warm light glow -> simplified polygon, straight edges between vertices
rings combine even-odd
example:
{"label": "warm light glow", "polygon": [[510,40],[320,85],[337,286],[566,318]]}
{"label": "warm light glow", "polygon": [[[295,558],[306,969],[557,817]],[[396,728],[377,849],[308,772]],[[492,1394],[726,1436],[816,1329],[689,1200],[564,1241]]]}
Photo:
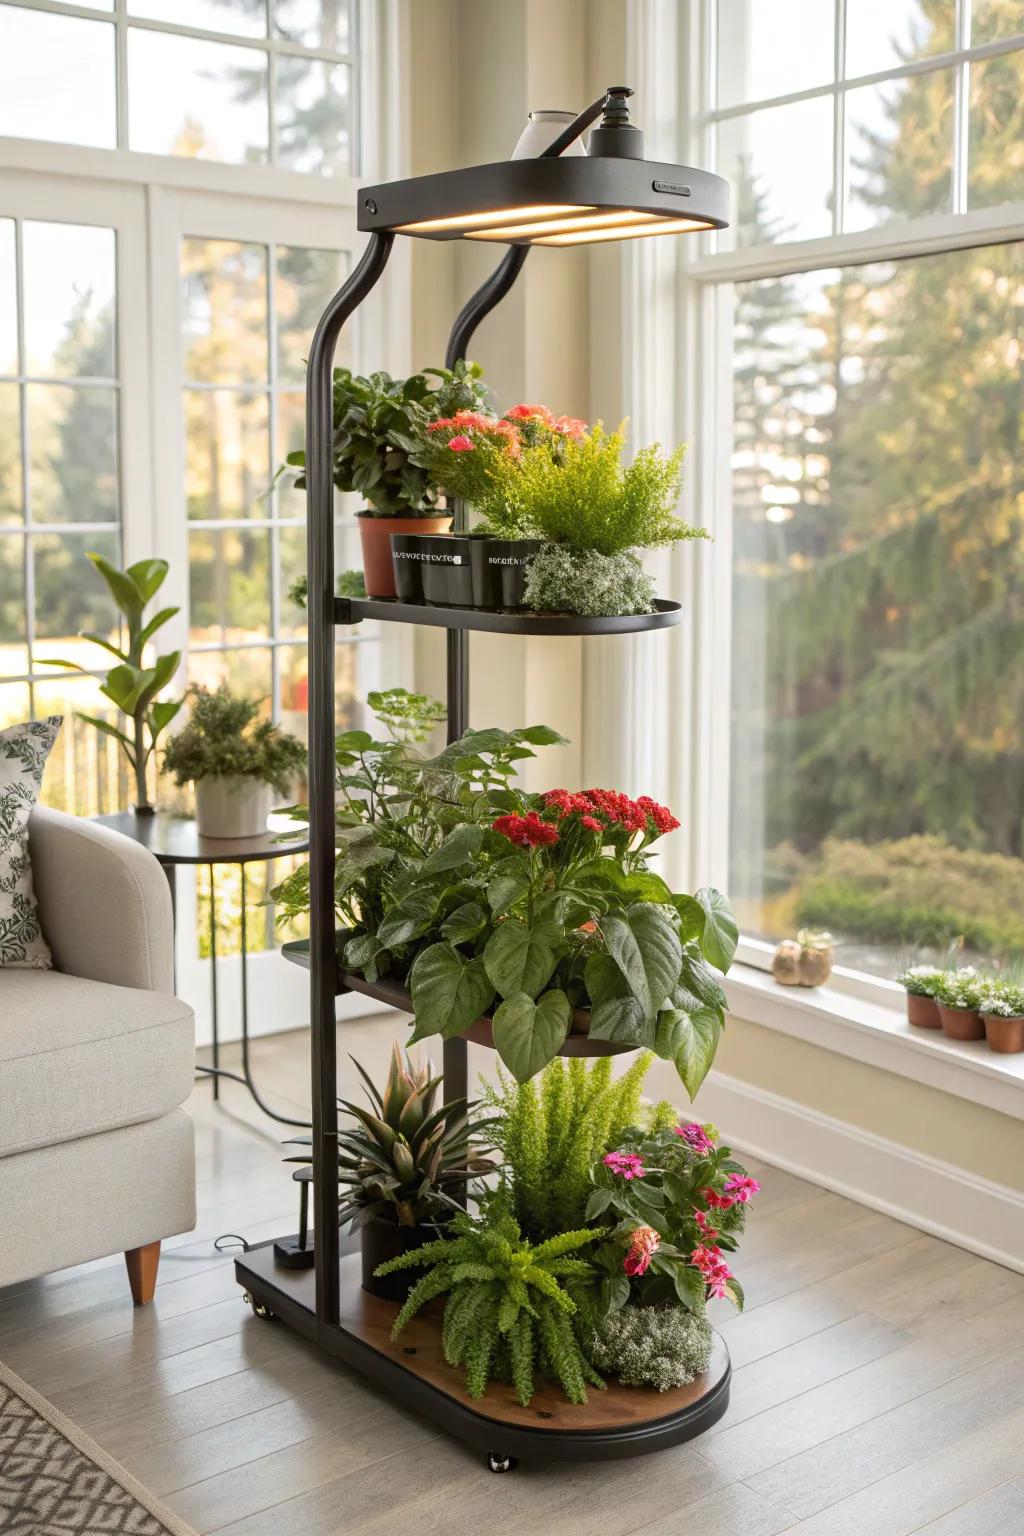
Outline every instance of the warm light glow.
{"label": "warm light glow", "polygon": [[633,225],[658,219],[660,215],[627,209],[615,211],[598,212],[582,216],[506,225],[468,233],[467,238],[482,240],[511,240],[545,234],[626,225]]}
{"label": "warm light glow", "polygon": [[714,228],[709,222],[695,219],[677,218],[665,218],[658,216],[651,223],[612,228],[538,236],[534,243],[543,245],[562,246],[612,240],[623,240],[645,236],[697,231]]}
{"label": "warm light glow", "polygon": [[397,232],[408,233],[424,233],[447,230],[470,229],[507,223],[511,220],[542,219],[568,214],[584,213],[593,211],[593,205],[530,205],[518,207],[510,207],[484,212],[472,212],[397,226]]}

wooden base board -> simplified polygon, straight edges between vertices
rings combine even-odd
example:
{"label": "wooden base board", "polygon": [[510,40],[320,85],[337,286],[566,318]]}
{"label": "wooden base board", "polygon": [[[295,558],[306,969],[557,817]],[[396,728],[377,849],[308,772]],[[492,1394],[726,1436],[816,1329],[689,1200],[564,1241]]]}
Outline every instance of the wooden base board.
{"label": "wooden base board", "polygon": [[519,1404],[507,1384],[491,1384],[481,1399],[471,1399],[466,1391],[463,1372],[446,1364],[440,1348],[440,1304],[414,1319],[395,1342],[389,1336],[398,1305],[373,1296],[361,1289],[359,1256],[342,1258],[341,1327],[319,1326],[315,1316],[315,1277],[312,1271],[295,1272],[275,1263],[271,1245],[251,1250],[236,1262],[236,1277],[257,1302],[411,1404],[432,1415],[440,1426],[491,1452],[542,1459],[586,1459],[633,1455],[683,1442],[709,1429],[727,1410],[731,1369],[727,1348],[716,1333],[709,1370],[689,1386],[662,1393],[610,1383],[605,1391],[589,1389],[587,1405],[570,1404],[557,1387],[541,1382],[528,1408]]}

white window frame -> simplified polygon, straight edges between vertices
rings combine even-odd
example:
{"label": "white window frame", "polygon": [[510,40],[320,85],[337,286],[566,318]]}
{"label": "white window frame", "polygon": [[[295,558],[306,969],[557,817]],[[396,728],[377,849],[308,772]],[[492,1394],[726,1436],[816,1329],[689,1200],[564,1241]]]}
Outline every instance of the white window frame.
{"label": "white window frame", "polygon": [[[118,331],[122,554],[126,563],[157,551],[171,562],[163,597],[182,610],[163,632],[170,647],[183,649],[183,681],[189,630],[188,521],[186,517],[180,303],[180,242],[185,235],[348,250],[355,265],[365,240],[355,228],[359,183],[399,177],[407,172],[407,14],[401,0],[359,0],[359,43],[365,74],[358,93],[363,170],[359,176],[320,176],[268,166],[248,166],[0,137],[0,215],[114,227],[117,233]],[[410,266],[407,251],[398,248],[384,281],[358,315],[358,347],[368,366],[403,374],[410,368]],[[300,1025],[308,1015],[308,990],[302,972],[268,950],[249,957],[250,1033],[257,1035]],[[178,985],[196,1006],[199,1043],[209,1040],[209,962],[198,960],[193,884],[179,875]],[[412,677],[412,630],[385,624],[380,639],[380,672],[388,684]],[[237,1038],[241,971],[236,955],[219,959],[221,1040]],[[339,1016],[367,1012],[366,999],[340,998]],[[41,8],[65,14],[112,15],[43,1]]]}
{"label": "white window frame", "polygon": [[[659,584],[686,605],[687,621],[657,679],[658,700],[645,714],[645,734],[622,759],[621,774],[635,784],[651,762],[668,761],[668,789],[684,826],[666,860],[666,872],[686,890],[706,881],[727,890],[729,821],[729,697],[732,587],[731,512],[732,393],[730,284],[741,281],[1024,240],[1024,200],[992,208],[943,214],[818,239],[714,252],[710,236],[671,242],[671,254],[656,250],[670,241],[635,242],[648,250],[627,252],[623,273],[623,306],[629,320],[624,340],[627,410],[638,442],[656,439],[694,444],[685,511],[690,520],[711,530],[715,543],[672,554],[670,583]],[[636,81],[650,157],[710,166],[708,83],[713,77],[714,0],[633,0],[630,9],[630,77]],[[790,1021],[789,1031],[825,1044],[811,1016],[818,1004],[796,990],[773,989],[769,1003],[762,982],[743,984],[743,967],[767,970],[775,946],[742,936],[729,989],[735,1011],[747,1018]],[[903,990],[890,981],[837,966],[828,989],[840,1015],[865,1027],[902,1006]],[[964,0],[958,0],[959,50],[927,60],[927,66],[958,64],[958,159],[964,159],[963,120],[967,62],[1015,50],[1011,41],[968,50]],[[630,682],[640,696],[652,687],[650,671],[634,651]],[[938,1042],[916,1042],[954,1060],[969,1051]],[[985,1062],[1000,1079],[1024,1080],[1024,1072]],[[963,207],[963,170],[954,180],[954,206]],[[856,82],[894,78],[904,72],[892,69]],[[841,93],[834,84],[836,119],[842,119]],[[777,101],[797,100],[825,92],[806,91]],[[677,706],[666,710],[666,682]],[[834,0],[840,22],[846,0]]]}

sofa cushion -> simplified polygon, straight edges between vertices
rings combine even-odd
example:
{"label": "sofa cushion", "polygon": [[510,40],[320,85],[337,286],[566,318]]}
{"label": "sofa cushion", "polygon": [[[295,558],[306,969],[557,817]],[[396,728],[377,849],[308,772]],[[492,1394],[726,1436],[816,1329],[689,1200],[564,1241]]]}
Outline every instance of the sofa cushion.
{"label": "sofa cushion", "polygon": [[40,791],[44,766],[59,732],[63,717],[55,716],[43,720],[16,725],[0,732],[0,967],[46,968],[52,965],[51,952],[42,933],[32,883],[28,844],[28,823]]}
{"label": "sofa cushion", "polygon": [[2,969],[0,973],[0,1157],[157,1117],[180,1105],[191,1091],[193,1077],[194,1021],[192,1010],[176,996],[86,980],[53,971]]}

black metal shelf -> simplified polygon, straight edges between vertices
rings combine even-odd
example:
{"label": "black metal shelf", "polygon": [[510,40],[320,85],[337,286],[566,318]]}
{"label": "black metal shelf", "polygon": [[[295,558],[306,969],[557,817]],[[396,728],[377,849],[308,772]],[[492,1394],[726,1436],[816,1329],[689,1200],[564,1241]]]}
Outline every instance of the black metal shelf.
{"label": "black metal shelf", "polygon": [[521,610],[496,611],[415,603],[396,599],[336,597],[334,603],[335,625],[347,625],[370,619],[462,630],[541,636],[601,635],[665,629],[682,622],[682,605],[668,600],[657,600],[655,613],[609,617],[585,617],[568,614],[539,614]]}

